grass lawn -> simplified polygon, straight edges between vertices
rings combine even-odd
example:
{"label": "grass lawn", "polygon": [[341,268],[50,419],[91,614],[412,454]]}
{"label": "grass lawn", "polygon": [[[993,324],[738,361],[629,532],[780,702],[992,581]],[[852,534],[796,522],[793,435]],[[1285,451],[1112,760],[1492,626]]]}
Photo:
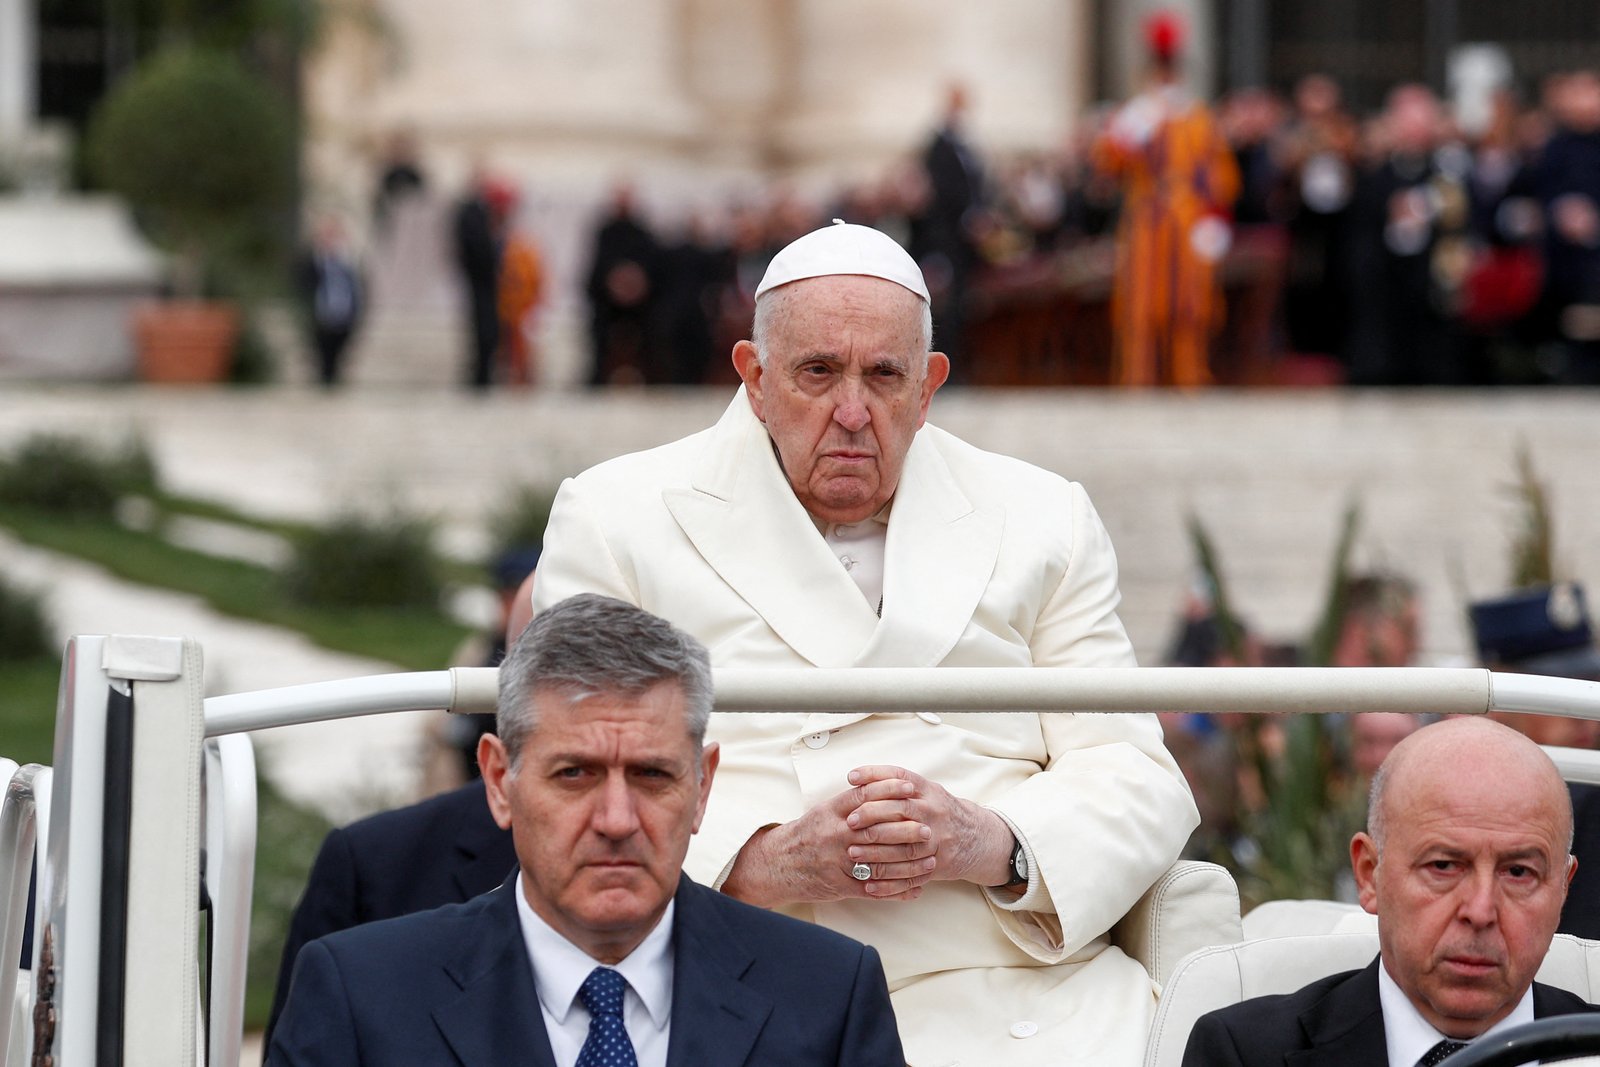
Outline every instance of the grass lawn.
{"label": "grass lawn", "polygon": [[411,670],[430,670],[445,667],[452,652],[471,631],[438,612],[418,609],[309,607],[295,603],[284,594],[279,576],[268,568],[176,547],[153,533],[130,530],[109,519],[67,518],[14,507],[0,509],[0,524],[26,542],[91,561],[129,581],[198,595],[219,612],[297,630],[325,648],[381,659]]}
{"label": "grass lawn", "polygon": [[50,764],[52,759],[57,690],[61,667],[59,660],[48,658],[16,662],[0,661],[0,754],[21,764],[33,763]]}

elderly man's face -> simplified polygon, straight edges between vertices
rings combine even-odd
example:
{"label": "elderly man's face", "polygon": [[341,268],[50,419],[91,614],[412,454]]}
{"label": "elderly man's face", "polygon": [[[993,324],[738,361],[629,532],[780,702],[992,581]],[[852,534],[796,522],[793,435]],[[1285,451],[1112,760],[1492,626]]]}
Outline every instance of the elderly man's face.
{"label": "elderly man's face", "polygon": [[1508,1015],[1532,982],[1553,938],[1575,863],[1569,859],[1564,789],[1552,769],[1481,749],[1410,761],[1392,780],[1386,793],[1387,833],[1381,855],[1369,835],[1359,833],[1352,843],[1352,859],[1363,908],[1378,915],[1383,964],[1430,1025],[1452,1038],[1475,1037]]}
{"label": "elderly man's face", "polygon": [[551,927],[599,961],[613,963],[627,955],[654,927],[675,892],[690,836],[699,829],[717,762],[717,745],[707,745],[697,761],[687,722],[682,686],[666,681],[640,694],[597,693],[572,702],[565,693],[536,691],[537,725],[524,740],[519,767],[511,774],[504,746],[492,734],[481,739],[479,752],[491,810],[499,826],[512,830],[527,902]]}
{"label": "elderly man's face", "polygon": [[858,522],[875,514],[894,495],[913,436],[923,423],[932,397],[948,376],[948,359],[940,353],[922,354],[920,298],[895,283],[869,276],[828,276],[789,283],[788,308],[773,320],[766,367],[762,367],[750,341],[735,346],[734,359],[757,417],[766,424],[794,492],[808,512],[824,522]]}

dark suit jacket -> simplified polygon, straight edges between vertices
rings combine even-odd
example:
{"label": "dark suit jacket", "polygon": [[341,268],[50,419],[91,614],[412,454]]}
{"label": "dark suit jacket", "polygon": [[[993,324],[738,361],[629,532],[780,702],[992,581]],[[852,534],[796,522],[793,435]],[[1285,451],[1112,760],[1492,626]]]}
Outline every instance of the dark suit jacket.
{"label": "dark suit jacket", "polygon": [[286,937],[276,989],[264,1037],[266,1045],[282,1011],[296,955],[306,943],[339,930],[472,899],[498,886],[518,865],[510,834],[493,823],[481,780],[411,806],[375,815],[329,834],[320,848]]}
{"label": "dark suit jacket", "polygon": [[[1334,974],[1291,994],[1258,997],[1203,1015],[1190,1035],[1183,1061],[1185,1067],[1340,1067],[1387,1064],[1386,1036],[1379,996],[1378,959],[1365,969]],[[1533,985],[1535,1018],[1595,1011],[1595,1007],[1564,990],[1537,983]]]}
{"label": "dark suit jacket", "polygon": [[[555,1067],[515,904],[515,878],[468,903],[349,930],[308,945],[297,962],[289,1001],[266,1058],[270,1067],[414,1067],[424,1065]],[[682,877],[675,899],[673,995],[668,1067],[902,1067],[904,1061],[879,957],[873,949],[824,928],[744,905]]]}

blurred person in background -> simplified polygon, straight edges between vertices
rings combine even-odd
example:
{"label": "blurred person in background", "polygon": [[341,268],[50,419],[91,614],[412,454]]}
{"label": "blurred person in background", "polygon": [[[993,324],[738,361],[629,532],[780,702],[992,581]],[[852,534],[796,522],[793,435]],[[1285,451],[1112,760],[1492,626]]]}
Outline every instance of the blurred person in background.
{"label": "blurred person in background", "polygon": [[1600,385],[1600,76],[1588,69],[1558,77],[1549,96],[1557,126],[1532,172],[1532,192],[1543,210],[1545,226],[1546,303],[1553,318],[1564,358],[1558,377],[1566,384]]}
{"label": "blurred person in background", "polygon": [[965,87],[956,83],[948,88],[942,120],[923,152],[922,161],[930,194],[919,246],[911,249],[922,269],[932,295],[935,332],[952,363],[952,381],[965,382],[972,354],[965,350],[965,302],[973,271],[979,262],[974,233],[984,204],[986,176],[983,160],[970,144],[964,126],[969,101]]}
{"label": "blurred person in background", "polygon": [[339,385],[346,351],[359,327],[365,308],[365,281],[342,219],[329,213],[316,220],[309,246],[299,256],[295,271],[296,286],[303,303],[317,361],[317,379],[324,388],[331,388]]}
{"label": "blurred person in background", "polygon": [[589,385],[638,384],[663,380],[656,363],[659,357],[654,335],[654,314],[660,281],[660,247],[656,238],[639,217],[633,186],[621,181],[613,187],[607,207],[596,228],[585,290],[590,305],[592,357]]}
{"label": "blurred person in background", "polygon": [[499,349],[497,361],[500,379],[509,385],[526,386],[535,384],[538,374],[538,363],[533,341],[537,311],[545,291],[545,270],[538,246],[531,236],[516,223],[522,198],[515,184],[505,179],[497,179],[489,183],[485,191],[492,229],[500,249],[497,289],[497,307],[499,319]]}
{"label": "blurred person in background", "polygon": [[1313,73],[1296,84],[1293,96],[1293,115],[1278,137],[1278,154],[1285,173],[1291,255],[1284,297],[1284,312],[1290,350],[1336,357],[1344,352],[1349,298],[1347,265],[1349,212],[1355,189],[1358,128],[1354,119],[1344,110],[1338,84],[1328,75]]}
{"label": "blurred person in background", "polygon": [[380,238],[387,235],[393,211],[398,203],[409,198],[422,196],[427,190],[427,179],[421,164],[419,147],[413,131],[403,128],[394,131],[388,136],[380,153],[378,175],[373,196],[372,213],[374,231]]}
{"label": "blurred person in background", "polygon": [[1438,152],[1445,142],[1445,119],[1434,92],[1421,84],[1404,84],[1391,91],[1371,149],[1376,159],[1359,177],[1351,218],[1351,291],[1353,295],[1348,376],[1354,385],[1450,385],[1460,380],[1459,350],[1452,320],[1456,292],[1468,266],[1456,253],[1458,240],[1470,222],[1468,157]]}
{"label": "blurred person in background", "polygon": [[1330,657],[1330,665],[1348,667],[1394,667],[1414,665],[1420,646],[1420,608],[1414,583],[1398,575],[1386,573],[1348,575],[1344,583],[1340,630]]}
{"label": "blurred person in background", "polygon": [[474,163],[467,188],[453,210],[452,231],[455,260],[465,290],[468,324],[469,355],[465,382],[472,388],[485,391],[491,384],[500,331],[499,294],[500,251],[489,194],[492,181],[482,163]]}
{"label": "blurred person in background", "polygon": [[1224,305],[1216,270],[1231,241],[1230,217],[1240,182],[1237,165],[1207,106],[1189,97],[1180,83],[1180,57],[1184,44],[1184,24],[1174,12],[1162,10],[1145,22],[1145,41],[1151,64],[1151,86],[1118,109],[1095,148],[1096,165],[1121,181],[1123,192],[1112,308],[1114,342],[1112,383],[1125,386],[1172,385],[1194,387],[1210,384],[1209,345],[1223,321]]}

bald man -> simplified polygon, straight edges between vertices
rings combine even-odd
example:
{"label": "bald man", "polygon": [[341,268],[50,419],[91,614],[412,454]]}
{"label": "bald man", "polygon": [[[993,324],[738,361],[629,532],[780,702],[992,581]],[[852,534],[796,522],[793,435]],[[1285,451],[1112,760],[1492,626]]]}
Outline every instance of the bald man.
{"label": "bald man", "polygon": [[1428,1067],[1482,1035],[1545,1017],[1595,1010],[1570,993],[1532,982],[1551,944],[1576,863],[1571,856],[1572,810],[1563,779],[1543,750],[1520,734],[1491,720],[1459,718],[1424,727],[1398,743],[1373,780],[1367,831],[1353,836],[1350,856],[1361,906],[1378,917],[1380,956],[1365,969],[1332,975],[1289,995],[1259,997],[1201,1017],[1190,1037],[1183,1064],[1201,1067],[1363,1064]]}

